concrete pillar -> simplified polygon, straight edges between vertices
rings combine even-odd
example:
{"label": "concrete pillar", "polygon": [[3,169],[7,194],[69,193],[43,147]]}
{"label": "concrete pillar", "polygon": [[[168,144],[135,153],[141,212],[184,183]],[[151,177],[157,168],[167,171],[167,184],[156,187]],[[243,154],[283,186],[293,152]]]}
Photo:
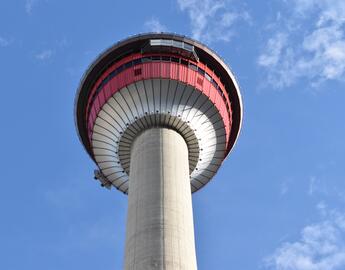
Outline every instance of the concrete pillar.
{"label": "concrete pillar", "polygon": [[197,270],[195,251],[193,219],[188,157],[188,148],[183,138],[176,131],[166,128],[153,128],[145,131],[136,138],[132,146],[131,153],[129,195],[125,255],[125,270]]}

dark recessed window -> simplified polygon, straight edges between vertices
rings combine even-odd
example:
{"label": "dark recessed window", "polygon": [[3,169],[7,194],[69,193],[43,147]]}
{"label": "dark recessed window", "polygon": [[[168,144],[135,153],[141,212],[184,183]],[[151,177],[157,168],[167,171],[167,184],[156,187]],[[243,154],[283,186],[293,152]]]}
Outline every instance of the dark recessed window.
{"label": "dark recessed window", "polygon": [[183,59],[181,59],[181,64],[187,66],[188,66],[188,61],[187,61]]}
{"label": "dark recessed window", "polygon": [[113,75],[111,76],[116,76],[118,74],[118,70],[116,68],[112,73]]}
{"label": "dark recessed window", "polygon": [[142,61],[142,59],[140,58],[138,59],[133,60],[133,65],[137,65],[141,63]]}
{"label": "dark recessed window", "polygon": [[204,76],[205,72],[203,69],[199,68],[198,69],[198,73]]}
{"label": "dark recessed window", "polygon": [[116,69],[117,73],[119,73],[123,71],[124,70],[124,66],[122,65]]}
{"label": "dark recessed window", "polygon": [[108,75],[104,80],[102,84],[105,85],[110,79],[110,78]]}
{"label": "dark recessed window", "polygon": [[199,68],[195,65],[191,63],[189,63],[189,67],[194,70],[197,71],[198,69]]}
{"label": "dark recessed window", "polygon": [[147,62],[151,62],[151,57],[143,57],[142,60],[143,63]]}
{"label": "dark recessed window", "polygon": [[211,81],[213,82],[211,82],[213,86],[217,89],[218,87],[217,83],[213,80]]}
{"label": "dark recessed window", "polygon": [[137,76],[141,75],[142,74],[142,70],[140,67],[139,69],[135,69],[134,71],[134,75]]}
{"label": "dark recessed window", "polygon": [[160,61],[161,59],[161,57],[159,56],[152,56],[152,61]]}
{"label": "dark recessed window", "polygon": [[124,69],[125,69],[129,68],[133,66],[133,62],[131,61],[129,62],[124,64]]}
{"label": "dark recessed window", "polygon": [[179,63],[179,58],[173,57],[171,57],[171,61],[174,62]]}
{"label": "dark recessed window", "polygon": [[109,77],[113,78],[116,74],[115,71],[112,71],[109,75]]}
{"label": "dark recessed window", "polygon": [[162,61],[170,62],[170,57],[166,56],[162,56]]}

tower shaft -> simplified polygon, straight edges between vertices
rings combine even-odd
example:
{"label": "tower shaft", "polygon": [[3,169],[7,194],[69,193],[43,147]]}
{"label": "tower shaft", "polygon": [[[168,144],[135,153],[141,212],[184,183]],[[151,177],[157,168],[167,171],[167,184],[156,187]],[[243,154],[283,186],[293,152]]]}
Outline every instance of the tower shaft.
{"label": "tower shaft", "polygon": [[189,173],[188,148],[186,143],[182,136],[174,130],[166,128],[153,128],[145,131],[136,138],[132,146],[130,162],[130,185],[128,209],[125,256],[125,270],[143,270],[147,269],[168,270],[197,270],[196,262],[191,192]]}

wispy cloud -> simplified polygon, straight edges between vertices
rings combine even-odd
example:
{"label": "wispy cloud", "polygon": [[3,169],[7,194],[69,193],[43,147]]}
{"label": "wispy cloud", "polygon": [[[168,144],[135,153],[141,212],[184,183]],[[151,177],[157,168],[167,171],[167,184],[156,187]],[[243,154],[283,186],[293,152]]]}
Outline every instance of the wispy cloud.
{"label": "wispy cloud", "polygon": [[295,0],[286,2],[293,8],[290,13],[284,21],[281,15],[277,16],[276,29],[273,33],[273,36],[269,38],[258,59],[258,64],[267,70],[268,82],[274,86],[280,88],[293,85],[299,78],[306,78],[310,79],[312,85],[316,86],[327,80],[344,80],[345,70],[345,2],[342,0]]}
{"label": "wispy cloud", "polygon": [[310,177],[309,186],[308,193],[311,197],[312,196],[316,193],[314,192],[318,192],[320,188],[319,189],[319,184],[318,180],[315,176],[311,176],[313,177]]}
{"label": "wispy cloud", "polygon": [[167,27],[160,22],[157,18],[152,17],[152,18],[145,22],[145,27],[148,31],[153,32],[163,32],[167,31]]}
{"label": "wispy cloud", "polygon": [[339,270],[345,268],[345,214],[335,210],[330,210],[323,204],[321,213],[323,216],[322,221],[307,226],[302,229],[300,240],[293,242],[285,242],[271,255],[265,259],[265,265],[266,269],[285,270]]}
{"label": "wispy cloud", "polygon": [[0,47],[6,47],[10,45],[11,43],[12,42],[8,39],[0,36]]}
{"label": "wispy cloud", "polygon": [[41,61],[45,61],[49,59],[53,56],[54,52],[53,50],[49,49],[45,50],[44,50],[36,54],[35,57],[36,59]]}
{"label": "wispy cloud", "polygon": [[33,6],[39,1],[37,0],[26,0],[25,3],[25,10],[27,14],[31,15],[32,14]]}
{"label": "wispy cloud", "polygon": [[280,60],[281,59],[282,51],[286,46],[287,42],[287,34],[283,33],[277,33],[272,37],[268,40],[266,48],[264,53],[261,54],[258,60],[259,65],[266,67],[269,67],[273,65],[277,65],[277,64]]}
{"label": "wispy cloud", "polygon": [[225,0],[176,0],[181,11],[187,12],[191,23],[192,33],[192,37],[198,40],[201,40],[205,42],[222,41],[228,42],[234,34],[233,25],[239,21],[244,21],[249,22],[250,18],[249,13],[245,11],[231,10],[227,5],[229,2]]}
{"label": "wispy cloud", "polygon": [[25,12],[29,15],[31,15],[33,12],[34,7],[38,5],[39,3],[43,2],[47,2],[50,0],[25,0]]}

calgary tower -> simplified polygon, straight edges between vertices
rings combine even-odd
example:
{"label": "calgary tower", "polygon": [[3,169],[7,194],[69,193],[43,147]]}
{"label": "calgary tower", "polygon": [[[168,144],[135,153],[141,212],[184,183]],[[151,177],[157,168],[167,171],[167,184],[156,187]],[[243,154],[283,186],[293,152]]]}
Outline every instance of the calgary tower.
{"label": "calgary tower", "polygon": [[242,103],[238,85],[231,70],[217,54],[201,43],[180,35],[164,33],[150,33],[132,37],[115,44],[99,56],[90,66],[82,79],[76,96],[75,107],[75,119],[79,137],[86,150],[98,167],[95,171],[95,179],[99,180],[102,186],[109,188],[114,187],[128,196],[128,208],[124,270],[144,270],[148,269],[169,270],[197,270],[191,194],[203,187],[211,180],[234,145],[238,137],[242,119]]}

